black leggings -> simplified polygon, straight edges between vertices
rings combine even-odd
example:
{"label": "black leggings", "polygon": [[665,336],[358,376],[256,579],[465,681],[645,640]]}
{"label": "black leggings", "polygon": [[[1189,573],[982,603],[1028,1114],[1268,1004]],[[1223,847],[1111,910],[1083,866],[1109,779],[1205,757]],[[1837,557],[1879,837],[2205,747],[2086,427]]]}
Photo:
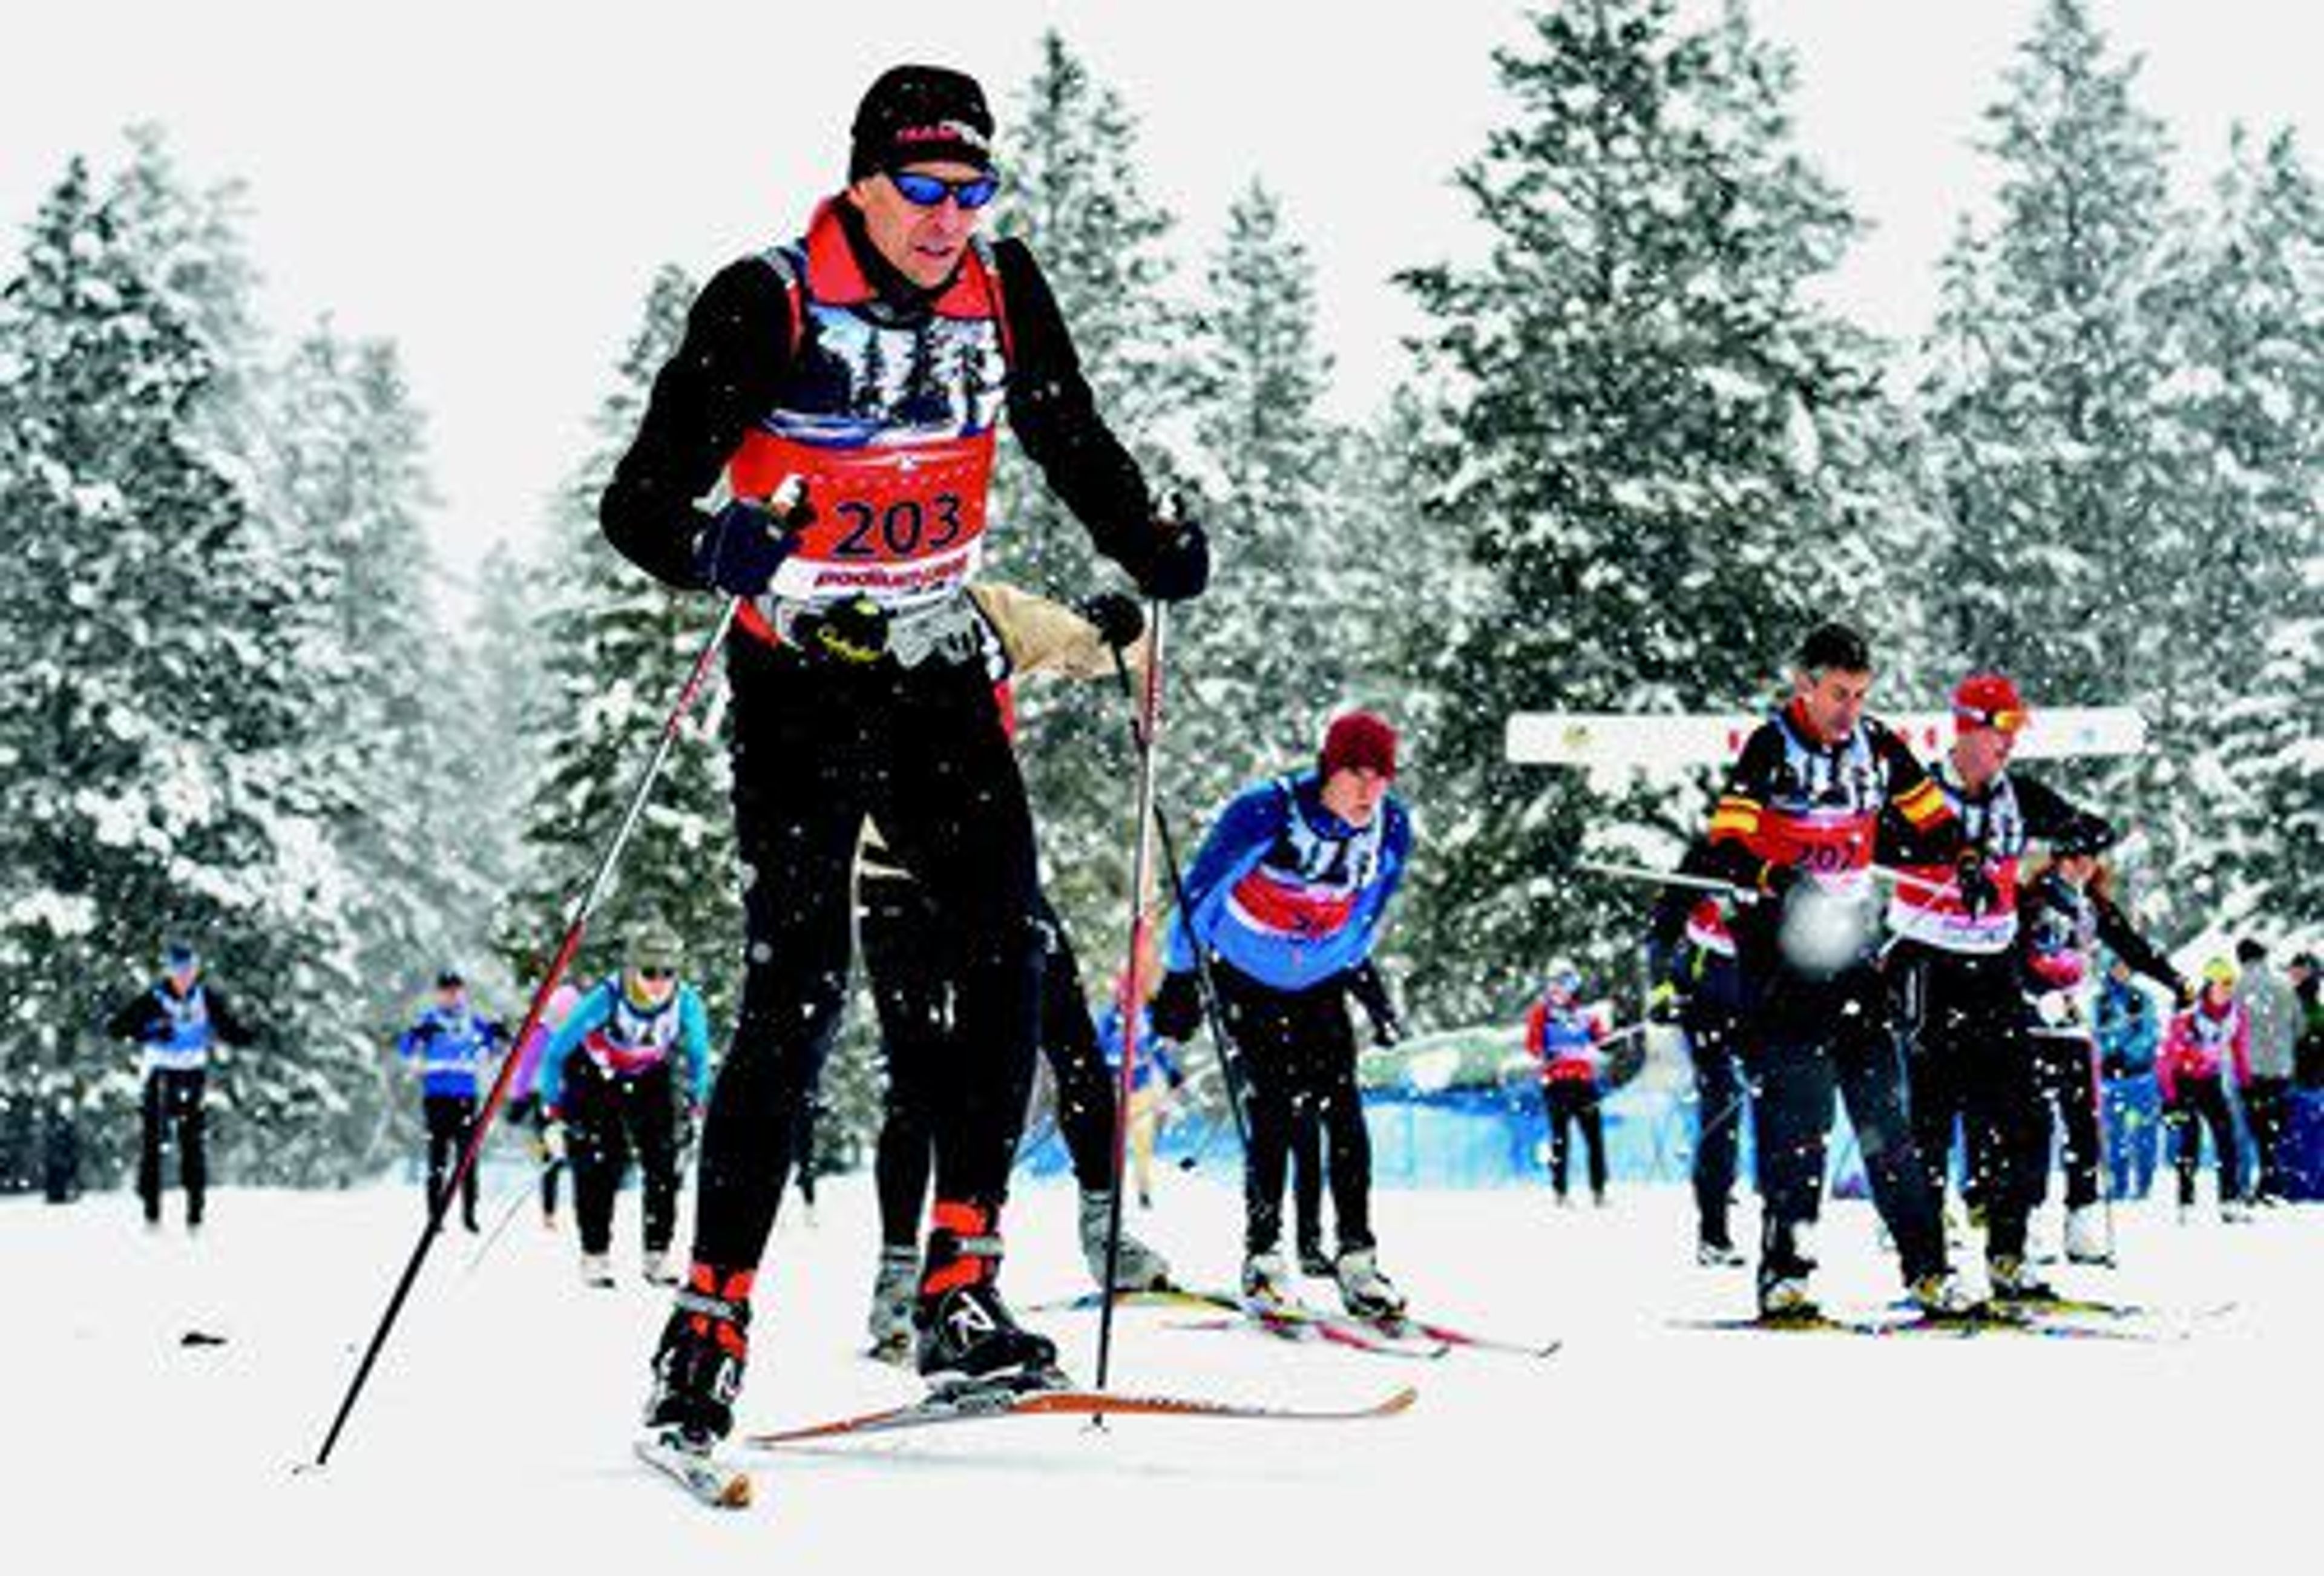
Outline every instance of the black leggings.
{"label": "black leggings", "polygon": [[[879,1021],[886,1077],[882,1122],[875,1149],[874,1172],[884,1245],[914,1245],[927,1187],[942,1064],[952,1051],[948,1037],[953,995],[935,938],[936,919],[918,882],[904,875],[866,872],[858,879],[859,934]],[[1112,1184],[1116,1092],[1085,998],[1074,952],[1060,920],[1044,896],[1039,900],[1042,942],[1040,1043],[1055,1080],[1057,1120],[1077,1184],[1084,1192],[1102,1192]]]}
{"label": "black leggings", "polygon": [[1569,1128],[1578,1128],[1586,1150],[1588,1179],[1592,1195],[1602,1197],[1608,1182],[1601,1103],[1599,1091],[1593,1080],[1572,1077],[1544,1080],[1545,1106],[1547,1117],[1552,1185],[1557,1198],[1563,1200],[1568,1195]]}
{"label": "black leggings", "polygon": [[2241,1156],[2235,1127],[2219,1075],[2190,1076],[2181,1074],[2174,1081],[2172,1097],[2163,1105],[2163,1122],[2175,1136],[2176,1152],[2177,1203],[2183,1207],[2194,1203],[2201,1147],[2198,1120],[2209,1129],[2218,1172],[2220,1201],[2224,1203],[2241,1197]]}
{"label": "black leggings", "polygon": [[[422,1104],[427,1133],[427,1179],[426,1205],[433,1219],[449,1175],[466,1151],[474,1129],[477,1098],[472,1094],[424,1094]],[[475,1166],[469,1166],[462,1179],[462,1220],[467,1230],[475,1230],[479,1184]],[[448,1213],[449,1203],[445,1200],[444,1208]]]}
{"label": "black leggings", "polygon": [[936,1198],[997,1212],[1004,1200],[1032,1074],[1041,968],[1032,829],[1020,777],[982,667],[930,661],[908,671],[885,659],[859,669],[822,663],[739,634],[729,646],[738,853],[745,872],[747,944],[742,1009],[704,1123],[693,1247],[696,1260],[728,1272],[759,1265],[793,1163],[797,1111],[812,1096],[844,1007],[852,959],[850,889],[863,822],[875,821],[895,862],[919,880],[936,916],[931,947],[952,990],[945,1054],[933,1059]]}
{"label": "black leggings", "polygon": [[609,1250],[616,1194],[633,1149],[641,1173],[641,1243],[649,1253],[666,1249],[672,1238],[678,1184],[676,1127],[671,1070],[667,1062],[631,1076],[613,1076],[578,1055],[569,1061],[561,1104],[567,1129],[567,1157],[573,1171],[576,1215],[581,1251],[600,1255]]}
{"label": "black leggings", "polygon": [[2065,1175],[2064,1203],[2070,1210],[2095,1204],[2099,1198],[2100,1137],[2097,1111],[2098,1087],[2095,1046],[2085,1035],[2030,1034],[2040,1111],[2032,1131],[2032,1148],[2021,1164],[2021,1173],[2027,1178],[2035,1208],[2047,1202],[2052,1113],[2061,1139],[2060,1158]]}
{"label": "black leggings", "polygon": [[1746,1107],[1746,1087],[1738,1056],[1738,1022],[1733,1008],[1704,1002],[1698,998],[1690,1001],[1683,1020],[1694,1076],[1697,1132],[1692,1179],[1702,1240],[1722,1245],[1729,1242],[1729,1213],[1738,1169],[1739,1134]]}
{"label": "black leggings", "polygon": [[1282,1238],[1282,1200],[1293,1135],[1295,1102],[1311,1101],[1328,1150],[1327,1171],[1341,1252],[1374,1247],[1370,1223],[1370,1149],[1355,1076],[1356,1048],[1342,982],[1337,978],[1302,991],[1286,991],[1268,987],[1220,961],[1211,967],[1226,1031],[1232,1038],[1245,1075],[1250,1143],[1245,1166],[1246,1251],[1274,1251]]}
{"label": "black leggings", "polygon": [[206,1199],[206,1167],[205,1070],[158,1068],[147,1074],[143,1092],[138,1190],[146,1221],[157,1222],[161,1219],[161,1150],[166,1136],[176,1143],[188,1223],[196,1226],[202,1221]]}

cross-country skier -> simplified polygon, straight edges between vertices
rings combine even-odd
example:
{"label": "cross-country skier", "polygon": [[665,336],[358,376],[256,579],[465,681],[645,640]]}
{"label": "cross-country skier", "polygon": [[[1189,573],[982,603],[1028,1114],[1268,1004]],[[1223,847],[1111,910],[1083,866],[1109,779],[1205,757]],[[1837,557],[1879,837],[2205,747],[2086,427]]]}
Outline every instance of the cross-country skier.
{"label": "cross-country skier", "polygon": [[2248,1191],[2249,1202],[2270,1206],[2282,1204],[2292,1195],[2291,1173],[2292,1091],[2301,1016],[2299,1000],[2290,982],[2270,973],[2265,945],[2247,935],[2237,942],[2235,953],[2240,973],[2236,994],[2250,1021],[2249,1053],[2251,1074],[2242,1101],[2256,1163]]}
{"label": "cross-country skier", "polygon": [[650,1283],[672,1286],[679,1278],[670,1252],[679,1179],[678,1103],[683,1101],[688,1128],[696,1127],[709,1083],[707,1015],[698,992],[679,977],[680,940],[667,926],[646,921],[628,937],[622,970],[586,991],[549,1039],[540,1069],[540,1093],[550,1120],[562,1128],[561,1149],[572,1168],[581,1279],[593,1288],[613,1286],[609,1257],[614,1200],[633,1150],[641,1181],[641,1275]]}
{"label": "cross-country skier", "polygon": [[[607,539],[667,585],[748,599],[728,654],[738,846],[746,874],[747,962],[742,1008],[704,1128],[691,1267],[656,1352],[647,1424],[684,1448],[705,1450],[730,1429],[746,1359],[751,1293],[789,1169],[788,1115],[814,1086],[843,1006],[849,971],[850,875],[867,815],[936,904],[955,995],[958,1054],[940,1069],[935,1196],[915,1311],[920,1372],[936,1386],[1049,1382],[1055,1344],[1019,1325],[999,1294],[1000,1217],[1036,1054],[1040,944],[1032,824],[964,592],[982,550],[996,424],[1003,410],[1047,483],[1149,598],[1196,596],[1208,580],[1208,543],[1197,524],[1159,519],[1137,464],[1100,419],[1057,306],[1030,252],[1015,239],[985,245],[976,232],[1001,180],[990,152],[993,123],[978,84],[954,69],[909,64],[876,79],[855,112],[845,188],[817,207],[800,239],[730,264],[706,286],[600,506]],[[696,504],[723,476],[732,501],[712,512]]]}
{"label": "cross-country skier", "polygon": [[[1743,988],[1729,920],[1729,899],[1698,887],[1673,884],[1663,890],[1650,920],[1647,954],[1650,1017],[1667,1017],[1674,1009],[1694,1074],[1696,1137],[1691,1179],[1696,1205],[1698,1263],[1725,1267],[1747,1262],[1733,1242],[1729,1217],[1738,1168],[1739,1137],[1748,1095],[1739,1055]],[[1708,843],[1697,840],[1680,861],[1679,874],[1700,877],[1708,871]]]}
{"label": "cross-country skier", "polygon": [[[479,1068],[509,1037],[505,1024],[479,1011],[469,1000],[465,978],[457,969],[446,967],[436,976],[434,999],[399,1037],[396,1052],[420,1076],[427,1144],[427,1206],[432,1214],[452,1168],[467,1148],[477,1112]],[[461,1220],[466,1230],[475,1233],[478,1179],[473,1166],[463,1177]]]}
{"label": "cross-country skier", "polygon": [[1370,1220],[1370,1153],[1356,1078],[1356,1047],[1346,1003],[1352,993],[1372,1016],[1376,1039],[1391,1042],[1400,1031],[1383,991],[1356,987],[1410,855],[1409,814],[1389,790],[1397,770],[1397,733],[1383,717],[1353,710],[1329,723],[1314,769],[1264,780],[1242,789],[1216,816],[1185,877],[1185,908],[1175,917],[1168,945],[1168,973],[1151,1007],[1153,1028],[1163,1038],[1184,1042],[1200,1027],[1198,952],[1204,956],[1248,1087],[1243,1294],[1253,1300],[1288,1300],[1290,1274],[1280,1250],[1282,1201],[1295,1101],[1313,1099],[1329,1146],[1329,1178],[1339,1242],[1334,1269],[1343,1304],[1361,1317],[1399,1313],[1405,1297],[1380,1270]]}
{"label": "cross-country skier", "polygon": [[171,938],[162,946],[161,979],[118,1008],[106,1022],[112,1037],[136,1042],[143,1049],[143,1081],[138,1192],[148,1228],[158,1227],[161,1218],[161,1157],[165,1138],[177,1147],[187,1228],[197,1232],[204,1221],[208,1177],[205,1093],[214,1046],[246,1046],[254,1037],[216,987],[202,978],[201,958],[191,942]]}
{"label": "cross-country skier", "polygon": [[1869,647],[1853,629],[1825,623],[1808,633],[1795,655],[1792,697],[1748,738],[1709,821],[1710,870],[1756,900],[1738,906],[1731,926],[1746,990],[1745,1060],[1757,1085],[1757,1162],[1764,1211],[1757,1287],[1761,1315],[1779,1319],[1813,1316],[1809,1234],[1819,1213],[1835,1084],[1846,1101],[1877,1208],[1896,1248],[1910,1297],[1929,1315],[1959,1315],[1970,1305],[1950,1274],[1937,1196],[1914,1143],[1877,973],[1878,908],[1871,876],[1885,811],[1913,830],[1932,860],[1960,855],[1959,879],[1977,881],[1976,863],[1940,791],[1896,733],[1862,711],[1874,677]]}
{"label": "cross-country skier", "polygon": [[2193,1208],[2201,1147],[2198,1120],[2209,1129],[2218,1170],[2220,1218],[2232,1222],[2246,1216],[2241,1188],[2241,1154],[2225,1081],[2232,1074],[2239,1090],[2249,1082],[2249,1015],[2236,995],[2238,971],[2227,956],[2217,956],[2204,963],[2201,988],[2192,1002],[2174,1014],[2166,1031],[2157,1066],[2166,1127],[2174,1136],[2178,1218],[2184,1223]]}
{"label": "cross-country skier", "polygon": [[[2001,672],[1978,671],[1963,677],[1950,696],[1955,738],[1931,776],[1954,823],[1940,849],[1924,861],[1907,853],[1887,914],[1895,938],[1887,969],[1895,1021],[1905,1045],[1914,1138],[1937,1197],[1942,1198],[1957,1119],[1969,1128],[1968,1149],[1985,1216],[1987,1267],[1992,1294],[1999,1299],[2050,1296],[2027,1252],[2028,1222],[2048,1169],[2050,1120],[2035,1067],[2040,1053],[2029,1035],[2018,943],[2020,866],[2033,843],[2105,846],[2113,830],[2040,781],[2007,770],[2011,751],[2030,714],[2015,683]],[[2095,1129],[2086,1173],[2090,1196],[2069,1202],[2095,1205]],[[2049,1047],[2070,1063],[2088,1042]],[[2086,1060],[2076,1085],[2086,1104],[2090,1083]],[[1914,842],[1913,827],[1892,827],[1901,843]]]}
{"label": "cross-country skier", "polygon": [[2156,1011],[2146,992],[2135,983],[2131,969],[2119,958],[2110,959],[2097,994],[2092,1023],[2107,1098],[2106,1123],[2109,1197],[2145,1199],[2150,1190],[2158,1158],[2160,1105],[2154,1070],[2160,1035]]}
{"label": "cross-country skier", "polygon": [[2110,1262],[2114,1253],[2099,1205],[2101,1070],[2095,1035],[2081,1006],[2097,947],[2101,942],[2126,966],[2149,976],[2183,1000],[2190,990],[2162,954],[2135,930],[2111,899],[2111,878],[2099,856],[2116,839],[2105,824],[2089,817],[2052,836],[2049,863],[2028,866],[2020,887],[2016,950],[2040,1111],[2024,1138],[2030,1147],[2015,1169],[2032,1184],[2030,1207],[2036,1210],[2046,1200],[2052,1113],[2062,1138],[2061,1158],[2066,1175],[2065,1258],[2079,1263]]}
{"label": "cross-country skier", "polygon": [[1550,1173],[1555,1203],[1562,1207],[1569,1203],[1568,1165],[1571,1133],[1578,1128],[1586,1149],[1588,1180],[1593,1203],[1602,1207],[1606,1202],[1607,1169],[1600,1086],[1606,1059],[1602,1046],[1610,1029],[1601,1015],[1581,1000],[1582,979],[1573,964],[1561,960],[1551,964],[1543,989],[1529,1006],[1525,1018],[1525,1048],[1539,1065],[1550,1151]]}
{"label": "cross-country skier", "polygon": [[[926,1199],[945,1066],[964,1053],[953,1042],[956,993],[940,919],[924,884],[896,861],[872,825],[857,864],[858,930],[880,1026],[886,1076],[874,1169],[883,1240],[868,1321],[873,1355],[898,1362],[911,1358],[918,1221]],[[1080,1192],[1079,1225],[1084,1255],[1093,1276],[1102,1284],[1113,1199],[1115,1084],[1084,992],[1078,960],[1062,920],[1040,895],[1042,963],[1039,1044],[1053,1074],[1057,1122]],[[1116,650],[1136,671],[1143,671],[1143,618],[1135,602],[1113,593],[1093,598],[1080,611],[1005,585],[980,581],[970,587],[1005,719],[1013,715],[1015,681],[1044,673],[1093,680],[1113,677]],[[1167,1261],[1125,1228],[1114,1257],[1116,1286],[1147,1290],[1169,1283]]]}

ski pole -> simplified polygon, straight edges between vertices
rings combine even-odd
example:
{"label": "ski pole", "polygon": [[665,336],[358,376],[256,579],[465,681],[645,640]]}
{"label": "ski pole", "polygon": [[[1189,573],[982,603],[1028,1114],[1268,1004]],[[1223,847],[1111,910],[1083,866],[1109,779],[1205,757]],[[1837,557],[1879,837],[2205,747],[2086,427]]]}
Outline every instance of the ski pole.
{"label": "ski pole", "polygon": [[[589,920],[604,896],[622,850],[636,826],[684,720],[706,685],[715,658],[724,645],[741,604],[741,598],[727,598],[663,723],[652,754],[640,776],[618,829],[602,853],[592,876],[571,909],[567,927],[547,971],[537,985],[522,1025],[510,1043],[521,1046],[540,1026],[550,997],[577,952]],[[508,1055],[502,1064],[455,1173],[430,1208],[429,1217],[398,1279],[312,1465],[319,1469],[327,1463],[439,1231],[447,1203],[474,1166],[503,1103],[520,1058]]]}
{"label": "ski pole", "polygon": [[[1250,1143],[1249,1125],[1241,1095],[1240,1050],[1227,1030],[1207,952],[1197,944],[1194,948],[1198,992],[1204,1018],[1217,1045],[1226,1103],[1240,1140],[1248,1153]],[[1192,924],[1192,912],[1169,825],[1157,803],[1154,807],[1154,827],[1171,888],[1173,902],[1185,923]],[[1113,653],[1117,682],[1135,705],[1137,698],[1121,650],[1115,648]],[[1181,1160],[1181,1169],[1191,1170],[1218,1130],[1214,1122],[1194,1155]],[[1148,746],[1133,715],[1133,741],[1142,755]]]}
{"label": "ski pole", "polygon": [[506,1204],[499,1211],[493,1225],[471,1257],[466,1267],[471,1275],[480,1267],[515,1217],[521,1207],[544,1184],[558,1175],[565,1165],[564,1156],[558,1155],[546,1159],[528,1173],[510,1190],[511,1195]]}
{"label": "ski pole", "polygon": [[[1148,609],[1151,647],[1136,717],[1139,752],[1128,954],[1120,995],[1121,1046],[1112,1139],[1112,1173],[1094,1386],[1102,1393],[1108,1384],[1115,1284],[1122,1227],[1125,1159],[1130,1109],[1133,1096],[1141,977],[1145,972],[1149,923],[1148,889],[1151,883],[1157,746],[1160,720],[1166,630],[1163,602],[1156,600]],[[1126,673],[1119,648],[1113,648],[1118,670]]]}

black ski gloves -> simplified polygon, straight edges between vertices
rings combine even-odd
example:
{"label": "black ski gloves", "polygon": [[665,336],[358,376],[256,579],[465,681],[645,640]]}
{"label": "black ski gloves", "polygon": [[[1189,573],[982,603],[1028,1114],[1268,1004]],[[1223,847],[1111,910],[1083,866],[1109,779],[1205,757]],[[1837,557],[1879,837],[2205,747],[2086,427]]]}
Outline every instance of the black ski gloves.
{"label": "black ski gloves", "polygon": [[1199,982],[1192,970],[1167,973],[1149,1004],[1149,1017],[1154,1034],[1160,1038],[1183,1043],[1190,1039],[1201,1026],[1202,1013]]}
{"label": "black ski gloves", "polygon": [[1206,532],[1197,521],[1156,521],[1151,527],[1151,539],[1136,562],[1126,565],[1143,595],[1160,602],[1188,601],[1203,593],[1209,576],[1209,555]]}
{"label": "black ski gloves", "polygon": [[1095,627],[1107,645],[1120,651],[1136,643],[1145,630],[1144,613],[1137,600],[1119,593],[1100,593],[1080,603],[1075,610],[1080,616]]}
{"label": "black ski gloves", "polygon": [[816,518],[803,485],[788,483],[765,500],[735,499],[728,503],[696,535],[692,557],[696,572],[706,585],[733,595],[752,598],[763,593],[795,544],[797,536]]}

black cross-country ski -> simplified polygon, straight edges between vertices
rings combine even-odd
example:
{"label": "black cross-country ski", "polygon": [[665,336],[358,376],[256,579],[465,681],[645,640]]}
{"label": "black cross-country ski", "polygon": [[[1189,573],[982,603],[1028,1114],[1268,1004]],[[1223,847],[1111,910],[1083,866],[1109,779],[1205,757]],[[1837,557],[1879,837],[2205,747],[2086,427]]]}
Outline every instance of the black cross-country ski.
{"label": "black cross-country ski", "polygon": [[722,1464],[706,1452],[687,1448],[659,1434],[649,1434],[636,1440],[633,1450],[640,1460],[673,1481],[703,1505],[722,1508],[743,1508],[752,1501],[752,1483],[748,1472]]}
{"label": "black cross-country ski", "polygon": [[1293,1422],[1355,1420],[1389,1416],[1410,1408],[1418,1392],[1406,1386],[1372,1402],[1348,1407],[1307,1406],[1173,1395],[1122,1394],[1071,1388],[1016,1391],[1004,1388],[982,1388],[936,1396],[860,1415],[750,1434],[742,1442],[749,1447],[764,1449],[816,1440],[985,1419],[1041,1415],[1146,1415],[1227,1420]]}
{"label": "black cross-country ski", "polygon": [[[1151,1306],[1189,1309],[1206,1313],[1221,1313],[1233,1317],[1199,1319],[1176,1325],[1185,1329],[1250,1328],[1291,1341],[1320,1341],[1386,1356],[1434,1359],[1446,1355],[1454,1342],[1422,1332],[1387,1330],[1373,1322],[1296,1302],[1246,1299],[1226,1293],[1173,1286],[1116,1292],[1116,1306]],[[1078,1309],[1099,1307],[1102,1295],[1093,1291],[1056,1305]]]}

